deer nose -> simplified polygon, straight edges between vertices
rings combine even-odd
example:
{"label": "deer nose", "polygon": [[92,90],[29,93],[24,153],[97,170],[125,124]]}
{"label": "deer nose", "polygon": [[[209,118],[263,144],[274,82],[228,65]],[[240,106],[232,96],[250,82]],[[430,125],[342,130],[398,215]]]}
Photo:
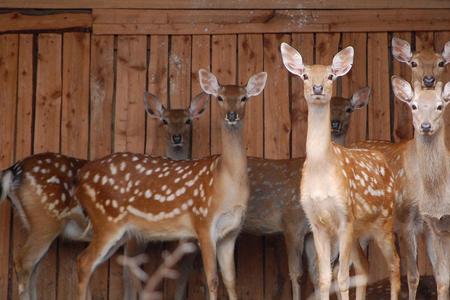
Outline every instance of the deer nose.
{"label": "deer nose", "polygon": [[226,116],[226,119],[230,122],[236,122],[237,118],[237,113],[232,111],[233,112],[228,112]]}
{"label": "deer nose", "polygon": [[331,122],[331,126],[333,130],[338,130],[340,126],[340,121],[336,120],[332,120]]}
{"label": "deer nose", "polygon": [[423,81],[424,85],[428,88],[433,87],[435,83],[435,79],[434,76],[427,75],[423,77]]}
{"label": "deer nose", "polygon": [[182,136],[179,134],[174,134],[176,135],[172,135],[172,140],[174,144],[180,144],[182,141]]}
{"label": "deer nose", "polygon": [[423,132],[430,132],[431,130],[431,124],[428,122],[424,122],[421,124],[421,128]]}
{"label": "deer nose", "polygon": [[323,86],[321,85],[313,85],[313,91],[315,95],[321,95],[323,91]]}

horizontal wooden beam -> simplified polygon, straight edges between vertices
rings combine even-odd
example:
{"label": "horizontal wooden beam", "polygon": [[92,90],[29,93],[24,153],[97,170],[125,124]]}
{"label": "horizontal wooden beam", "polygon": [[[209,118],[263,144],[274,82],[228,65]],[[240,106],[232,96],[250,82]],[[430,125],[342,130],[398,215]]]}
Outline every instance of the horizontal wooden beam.
{"label": "horizontal wooden beam", "polygon": [[50,31],[73,30],[77,29],[82,30],[89,30],[92,26],[92,17],[91,13],[62,13],[39,15],[29,15],[19,12],[8,13],[0,14],[0,33],[11,32],[43,31]]}
{"label": "horizontal wooden beam", "polygon": [[231,10],[139,10],[93,9],[93,16],[94,20],[93,29],[94,34],[220,34],[243,33],[313,32],[371,32],[394,31],[433,31],[450,30],[450,9],[426,9],[414,10],[410,9],[368,10],[244,10],[237,11]]}
{"label": "horizontal wooden beam", "polygon": [[381,9],[404,8],[450,8],[450,1],[446,0],[340,0],[323,0],[319,1],[315,0],[208,0],[204,1],[194,0],[91,0],[0,0],[0,7],[5,8],[40,8],[51,9],[102,8],[161,9]]}

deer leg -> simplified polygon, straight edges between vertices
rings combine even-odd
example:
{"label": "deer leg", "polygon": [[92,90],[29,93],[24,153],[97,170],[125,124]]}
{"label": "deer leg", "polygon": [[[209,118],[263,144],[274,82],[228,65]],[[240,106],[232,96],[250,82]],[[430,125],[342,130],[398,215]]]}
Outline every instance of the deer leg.
{"label": "deer leg", "polygon": [[330,253],[330,244],[331,240],[329,236],[326,232],[319,230],[313,226],[312,228],[314,240],[314,243],[317,255],[317,261],[319,268],[319,280],[320,300],[328,300],[330,291],[331,280],[331,276]]}
{"label": "deer leg", "polygon": [[234,258],[235,242],[239,232],[235,231],[230,233],[218,242],[217,249],[217,256],[219,263],[223,280],[230,300],[236,300],[237,298],[235,283],[235,269]]}
{"label": "deer leg", "polygon": [[124,231],[118,231],[112,232],[108,230],[103,231],[96,234],[94,229],[94,235],[92,240],[88,247],[79,255],[77,260],[78,276],[78,294],[77,299],[82,300],[88,299],[89,293],[89,282],[92,274],[98,265],[107,260],[114,252],[113,250],[118,248],[123,242]]}
{"label": "deer leg", "polygon": [[[54,228],[50,231],[48,227],[45,232],[39,231],[39,229],[30,232],[23,248],[21,248],[15,263],[15,267],[17,276],[19,292],[19,296],[21,300],[36,299],[36,294],[35,281],[37,265],[48,250],[54,239],[60,234],[61,230],[58,228]],[[31,227],[36,229],[37,226]]]}
{"label": "deer leg", "polygon": [[308,274],[314,288],[314,291],[317,292],[319,291],[319,280],[318,275],[317,254],[315,249],[313,236],[312,234],[308,234],[305,239],[304,243],[306,259],[308,267]]}
{"label": "deer leg", "polygon": [[176,285],[175,295],[174,300],[184,300],[186,296],[186,289],[190,274],[191,274],[194,268],[194,265],[195,259],[197,255],[197,251],[194,253],[190,253],[186,255],[183,258],[180,265],[179,272],[179,277],[177,278]]}
{"label": "deer leg", "polygon": [[302,258],[305,235],[306,235],[306,230],[301,229],[299,233],[297,226],[293,226],[294,228],[287,227],[284,232],[284,236],[287,252],[288,258],[289,274],[291,279],[293,300],[300,300],[301,294],[301,281],[303,274]]}
{"label": "deer leg", "polygon": [[450,279],[449,256],[448,249],[445,249],[445,244],[442,237],[438,237],[431,229],[427,230],[426,239],[427,253],[433,267],[433,271],[436,282],[437,288],[438,300],[449,300],[449,283]]}
{"label": "deer leg", "polygon": [[218,283],[217,264],[216,259],[217,261],[216,250],[216,242],[209,236],[207,232],[206,232],[201,235],[199,233],[199,241],[204,269],[206,276],[208,286],[209,296],[209,300],[217,300],[218,288]]}
{"label": "deer leg", "polygon": [[369,268],[367,259],[358,241],[354,241],[351,254],[351,258],[355,270],[355,274],[360,278],[356,284],[356,300],[362,300],[366,299],[366,292],[368,277],[368,270]]}
{"label": "deer leg", "polygon": [[[138,278],[132,274],[131,275],[128,267],[124,267],[123,270],[124,295],[124,299],[134,300],[139,299],[139,294],[142,289],[142,284]],[[124,255],[128,257],[132,257],[136,256],[145,252],[146,247],[146,243],[138,240],[137,238],[132,238],[125,243],[124,250]]]}
{"label": "deer leg", "polygon": [[349,278],[350,258],[352,249],[353,241],[353,229],[351,224],[345,224],[343,228],[339,232],[339,260],[338,283],[341,297],[340,300],[349,300]]}
{"label": "deer leg", "polygon": [[408,286],[409,296],[409,300],[415,300],[416,296],[417,288],[419,283],[420,277],[417,264],[417,237],[414,231],[411,227],[409,223],[401,223],[400,226],[400,248],[404,251],[406,263]]}
{"label": "deer leg", "polygon": [[385,234],[379,235],[375,237],[375,241],[382,253],[386,261],[390,271],[391,296],[391,300],[397,300],[399,295],[400,289],[400,267],[399,258],[396,251],[393,232],[389,231]]}

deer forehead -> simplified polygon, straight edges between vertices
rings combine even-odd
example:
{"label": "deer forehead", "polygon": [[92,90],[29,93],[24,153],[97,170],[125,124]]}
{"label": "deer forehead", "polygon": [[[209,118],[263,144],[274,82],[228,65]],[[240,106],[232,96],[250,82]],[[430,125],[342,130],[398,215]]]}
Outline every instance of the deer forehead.
{"label": "deer forehead", "polygon": [[183,123],[184,125],[185,120],[190,117],[188,110],[182,109],[172,109],[164,111],[163,116],[165,118],[171,122],[169,123]]}
{"label": "deer forehead", "polygon": [[327,65],[319,65],[318,64],[314,65],[306,66],[305,71],[309,78],[310,82],[314,83],[317,82],[321,83],[323,81],[328,78],[329,74],[331,74],[331,66]]}
{"label": "deer forehead", "polygon": [[246,95],[246,91],[245,87],[238,86],[234,85],[224,85],[223,87],[222,85],[219,91],[219,96],[221,96],[225,99],[241,98],[241,97]]}
{"label": "deer forehead", "polygon": [[424,89],[414,93],[413,101],[414,101],[422,105],[430,106],[434,106],[436,104],[441,103],[443,102],[441,94],[441,91],[436,90],[432,89]]}
{"label": "deer forehead", "polygon": [[351,102],[350,99],[342,97],[332,97],[331,102],[331,110],[332,116],[339,115],[340,115],[346,112],[346,109],[351,106]]}
{"label": "deer forehead", "polygon": [[434,52],[434,50],[430,49],[427,48],[416,52],[413,55],[412,59],[420,61],[423,64],[429,64],[434,65],[434,64],[438,59],[442,59],[442,58],[441,54]]}

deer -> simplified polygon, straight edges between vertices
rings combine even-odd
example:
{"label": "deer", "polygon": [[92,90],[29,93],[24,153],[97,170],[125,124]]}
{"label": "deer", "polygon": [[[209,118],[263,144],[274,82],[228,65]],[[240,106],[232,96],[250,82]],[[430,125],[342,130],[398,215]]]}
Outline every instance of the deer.
{"label": "deer", "polygon": [[305,65],[301,55],[297,50],[286,43],[281,43],[281,52],[284,65],[289,72],[300,77],[304,84],[304,97],[308,106],[308,122],[306,146],[306,157],[300,182],[301,204],[311,226],[319,271],[319,282],[320,300],[329,299],[331,279],[331,267],[330,262],[332,245],[336,243],[339,251],[338,283],[341,299],[345,300],[349,299],[349,272],[350,260],[354,265],[356,275],[361,274],[364,279],[361,286],[357,291],[358,297],[364,297],[367,274],[367,261],[362,252],[358,238],[373,238],[381,250],[390,270],[391,299],[398,299],[400,284],[399,259],[395,247],[393,227],[394,204],[396,187],[393,175],[383,155],[377,151],[365,149],[349,149],[331,142],[330,121],[330,104],[333,82],[350,71],[353,63],[354,50],[350,45],[334,55],[331,65]]}
{"label": "deer", "polygon": [[410,44],[406,41],[396,37],[392,39],[392,56],[399,61],[407,64],[411,68],[412,74],[412,78],[411,82],[413,83],[417,81],[420,82],[423,88],[433,88],[440,78],[447,64],[450,63],[450,40],[446,43],[442,52],[440,53],[434,51],[433,49],[427,48],[420,51],[412,52]]}
{"label": "deer", "polygon": [[21,300],[36,299],[36,285],[37,267],[42,258],[47,252],[53,241],[60,236],[66,239],[76,241],[86,241],[90,240],[89,221],[79,205],[73,198],[71,193],[72,181],[78,170],[87,161],[55,153],[42,153],[26,157],[0,173],[1,184],[0,189],[1,193],[0,202],[9,199],[27,232],[25,244],[20,249],[14,263],[18,282],[19,296]]}
{"label": "deer", "polygon": [[197,239],[201,250],[210,299],[217,299],[218,284],[217,265],[218,260],[223,280],[230,299],[236,299],[234,256],[235,241],[244,220],[249,194],[246,151],[243,142],[243,124],[245,116],[245,105],[248,99],[261,93],[266,83],[267,73],[263,72],[253,75],[245,86],[219,84],[215,75],[204,69],[199,69],[200,88],[207,94],[215,97],[219,103],[222,146],[222,154],[192,161],[180,161],[129,152],[117,153],[86,163],[79,171],[75,185],[74,194],[91,220],[93,236],[89,246],[79,255],[77,263],[78,277],[77,297],[81,300],[85,300],[89,294],[89,280],[98,265],[107,259],[132,235],[147,240],[166,240]]}
{"label": "deer", "polygon": [[393,90],[396,97],[410,107],[413,119],[414,135],[413,139],[394,144],[378,141],[357,142],[354,147],[364,147],[381,151],[386,157],[395,175],[399,191],[396,200],[396,220],[400,241],[400,246],[405,249],[409,294],[409,299],[415,299],[420,276],[417,267],[417,234],[425,230],[427,253],[430,259],[437,284],[438,300],[449,299],[450,265],[448,261],[450,245],[450,228],[449,224],[450,204],[444,199],[449,199],[450,191],[450,166],[449,153],[445,145],[444,111],[450,100],[450,82],[444,86],[440,81],[431,89],[426,89],[422,87],[421,81],[414,81],[414,90],[409,83],[400,77],[393,76],[391,80]]}

